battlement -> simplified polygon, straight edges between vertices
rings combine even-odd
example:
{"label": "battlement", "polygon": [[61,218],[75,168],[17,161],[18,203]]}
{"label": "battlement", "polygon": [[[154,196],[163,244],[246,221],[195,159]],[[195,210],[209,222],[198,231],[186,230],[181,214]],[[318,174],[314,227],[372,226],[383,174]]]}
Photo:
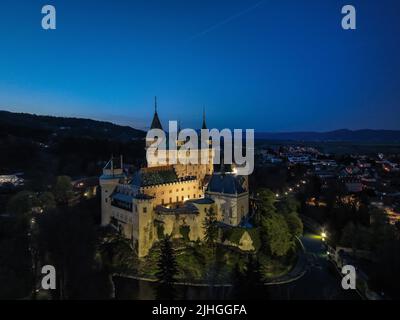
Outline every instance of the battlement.
{"label": "battlement", "polygon": [[198,181],[196,177],[194,176],[192,177],[190,177],[178,178],[178,180],[174,182],[170,182],[158,184],[151,185],[139,187],[142,189],[145,190],[156,188],[159,187],[171,186],[175,186],[192,183],[193,182]]}

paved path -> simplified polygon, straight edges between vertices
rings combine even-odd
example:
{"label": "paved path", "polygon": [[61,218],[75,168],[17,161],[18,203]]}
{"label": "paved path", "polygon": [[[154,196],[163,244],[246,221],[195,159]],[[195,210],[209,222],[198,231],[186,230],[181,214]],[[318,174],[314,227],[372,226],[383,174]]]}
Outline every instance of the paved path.
{"label": "paved path", "polygon": [[358,293],[350,290],[343,290],[341,286],[341,279],[331,262],[327,260],[324,244],[317,235],[310,233],[306,233],[301,239],[305,248],[306,272],[300,279],[290,283],[271,286],[270,294],[272,299],[288,299],[311,300],[329,300],[333,299],[348,300],[360,300]]}

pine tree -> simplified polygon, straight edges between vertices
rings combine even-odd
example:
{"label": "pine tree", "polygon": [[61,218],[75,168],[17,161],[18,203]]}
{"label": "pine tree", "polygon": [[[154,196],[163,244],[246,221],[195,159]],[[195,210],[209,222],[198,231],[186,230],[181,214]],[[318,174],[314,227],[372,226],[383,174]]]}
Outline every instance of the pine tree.
{"label": "pine tree", "polygon": [[175,295],[173,285],[177,271],[177,266],[175,254],[173,249],[172,244],[170,237],[166,237],[161,241],[160,252],[160,256],[157,264],[158,270],[156,276],[158,281],[158,285],[156,291],[156,295],[157,299],[164,300],[172,300]]}
{"label": "pine tree", "polygon": [[260,270],[260,265],[257,259],[250,255],[246,264],[243,273],[240,269],[238,265],[236,265],[233,271],[233,295],[235,299],[243,299],[247,300],[256,299],[264,299],[268,296],[265,288],[263,284],[262,276]]}
{"label": "pine tree", "polygon": [[207,245],[208,245],[212,248],[214,248],[218,237],[218,233],[217,220],[216,214],[212,206],[207,212],[204,223],[205,233],[204,239]]}

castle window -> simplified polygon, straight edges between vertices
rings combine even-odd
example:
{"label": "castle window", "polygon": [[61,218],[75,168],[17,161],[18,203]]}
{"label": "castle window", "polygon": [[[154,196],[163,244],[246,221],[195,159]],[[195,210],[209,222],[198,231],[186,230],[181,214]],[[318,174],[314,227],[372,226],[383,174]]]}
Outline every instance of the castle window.
{"label": "castle window", "polygon": [[161,204],[164,205],[164,199],[162,199]]}
{"label": "castle window", "polygon": [[193,198],[196,198],[196,195],[194,193]]}
{"label": "castle window", "polygon": [[172,198],[170,196],[169,201],[169,203],[172,203]]}
{"label": "castle window", "polygon": [[181,198],[182,202],[184,200],[184,196],[182,196]]}
{"label": "castle window", "polygon": [[147,207],[143,207],[143,213],[147,213]]}
{"label": "castle window", "polygon": [[177,195],[176,200],[176,202],[179,202],[179,197]]}

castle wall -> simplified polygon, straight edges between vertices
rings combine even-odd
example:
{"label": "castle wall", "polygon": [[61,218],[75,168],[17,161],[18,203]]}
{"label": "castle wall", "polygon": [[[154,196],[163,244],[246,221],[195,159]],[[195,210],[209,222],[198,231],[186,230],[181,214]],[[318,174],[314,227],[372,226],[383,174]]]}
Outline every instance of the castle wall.
{"label": "castle wall", "polygon": [[202,240],[204,237],[204,231],[203,224],[205,216],[205,209],[202,210],[204,211],[197,214],[159,214],[155,216],[157,220],[163,223],[164,235],[168,235],[174,238],[182,238],[181,227],[184,226],[188,226],[190,229],[189,236],[189,240],[193,241]]}
{"label": "castle wall", "polygon": [[110,223],[111,213],[111,201],[110,197],[111,195],[114,191],[119,182],[119,178],[111,178],[107,176],[106,178],[100,178],[99,183],[100,181],[101,193],[101,208],[102,212],[101,217],[101,225],[104,226],[108,225]]}
{"label": "castle wall", "polygon": [[192,199],[196,199],[200,198],[204,196],[204,192],[199,180],[190,180],[179,182],[166,184],[144,187],[140,188],[141,192],[150,196],[154,197],[154,206],[161,205],[167,205],[179,202],[183,202]]}

